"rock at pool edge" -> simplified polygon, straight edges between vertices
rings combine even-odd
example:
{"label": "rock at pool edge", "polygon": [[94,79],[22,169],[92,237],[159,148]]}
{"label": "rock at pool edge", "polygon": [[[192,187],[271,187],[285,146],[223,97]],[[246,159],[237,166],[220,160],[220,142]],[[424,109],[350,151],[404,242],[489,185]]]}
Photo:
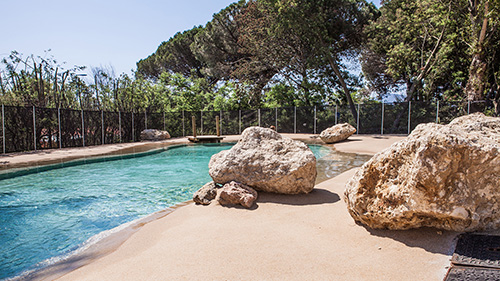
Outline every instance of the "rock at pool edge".
{"label": "rock at pool edge", "polygon": [[259,191],[287,194],[293,194],[308,193],[313,190],[317,174],[316,167],[316,159],[313,153],[306,144],[283,136],[271,129],[258,127],[250,127],[244,130],[238,143],[229,150],[222,151],[213,155],[209,163],[209,174],[216,183],[224,184],[233,181],[247,185]]}

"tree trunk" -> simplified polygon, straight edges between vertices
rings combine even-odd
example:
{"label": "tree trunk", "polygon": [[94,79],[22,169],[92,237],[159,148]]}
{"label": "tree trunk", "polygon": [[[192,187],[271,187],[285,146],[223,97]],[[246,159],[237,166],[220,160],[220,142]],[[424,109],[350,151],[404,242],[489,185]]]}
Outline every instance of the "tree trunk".
{"label": "tree trunk", "polygon": [[473,101],[484,100],[483,92],[484,94],[485,76],[487,64],[484,60],[483,50],[479,53],[474,54],[469,71],[469,78],[465,90],[466,95],[468,100]]}
{"label": "tree trunk", "polygon": [[486,76],[487,64],[485,60],[485,54],[484,45],[486,36],[486,32],[488,27],[488,3],[486,0],[485,4],[484,13],[481,30],[479,36],[477,45],[475,53],[473,55],[472,61],[469,70],[469,78],[465,89],[465,93],[469,101],[475,101],[484,99],[484,92],[486,80]]}
{"label": "tree trunk", "polygon": [[395,133],[400,124],[403,115],[405,115],[408,111],[409,103],[412,99],[414,95],[417,88],[416,84],[418,84],[416,82],[410,83],[412,82],[407,82],[407,89],[409,85],[410,86],[408,90],[407,91],[407,96],[405,100],[406,103],[403,105],[403,109],[399,112],[395,119],[395,120],[391,129],[393,134],[394,133]]}
{"label": "tree trunk", "polygon": [[446,25],[444,25],[440,35],[432,51],[424,65],[421,69],[419,74],[413,82],[407,82],[407,92],[407,96],[405,100],[408,103],[404,105],[403,110],[399,112],[393,124],[392,128],[393,132],[398,128],[402,117],[408,110],[408,106],[410,101],[412,101],[415,94],[417,90],[417,87],[420,87],[424,78],[425,78],[437,61],[437,56],[435,56],[438,50],[441,43],[446,30]]}
{"label": "tree trunk", "polygon": [[58,68],[56,68],[54,78],[54,82],[53,99],[54,105],[57,107],[59,103],[59,100],[57,92],[58,92],[58,79],[57,81]]}
{"label": "tree trunk", "polygon": [[344,91],[344,93],[348,102],[352,116],[356,123],[358,122],[357,117],[357,111],[352,99],[350,92],[341,74],[337,64],[336,64],[331,56],[327,54],[327,56],[329,63],[338,79]]}
{"label": "tree trunk", "polygon": [[2,76],[0,73],[0,85],[3,97],[4,95],[5,97],[6,93],[3,83]]}

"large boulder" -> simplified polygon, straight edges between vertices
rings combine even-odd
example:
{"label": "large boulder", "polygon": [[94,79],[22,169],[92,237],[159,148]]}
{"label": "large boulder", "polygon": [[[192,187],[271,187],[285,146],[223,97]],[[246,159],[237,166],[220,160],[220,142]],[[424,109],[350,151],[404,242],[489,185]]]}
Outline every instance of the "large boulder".
{"label": "large boulder", "polygon": [[344,196],[350,214],[355,220],[372,228],[397,229],[405,229],[429,226],[447,230],[464,231],[495,229],[500,227],[500,158],[498,154],[500,147],[500,118],[486,117],[480,113],[457,118],[448,125],[428,124],[420,124],[408,137],[376,155],[359,169],[346,185]]}
{"label": "large boulder", "polygon": [[193,197],[193,201],[198,204],[207,205],[209,205],[214,198],[215,200],[217,193],[217,188],[216,184],[212,181],[203,186],[197,191],[194,193]]}
{"label": "large boulder", "polygon": [[167,139],[171,138],[170,134],[166,131],[159,130],[155,129],[147,129],[142,131],[141,132],[140,137],[142,141],[158,141]]}
{"label": "large boulder", "polygon": [[345,124],[339,124],[326,129],[325,130],[321,132],[320,137],[322,141],[328,144],[339,142],[345,140],[356,132],[356,129],[348,123],[343,123]]}
{"label": "large boulder", "polygon": [[313,153],[304,143],[282,136],[273,130],[259,127],[251,127],[244,130],[238,143],[229,150],[222,151],[212,156],[209,165],[209,174],[216,183],[224,184],[233,181],[247,185],[259,191],[289,194],[307,193],[313,190],[317,173],[316,168],[316,159]]}
{"label": "large boulder", "polygon": [[232,182],[227,183],[223,186],[219,192],[219,195],[217,199],[219,203],[224,206],[231,205],[241,205],[247,208],[251,208],[255,201],[257,200],[258,194],[255,190],[250,187],[240,183],[234,181],[230,181]]}

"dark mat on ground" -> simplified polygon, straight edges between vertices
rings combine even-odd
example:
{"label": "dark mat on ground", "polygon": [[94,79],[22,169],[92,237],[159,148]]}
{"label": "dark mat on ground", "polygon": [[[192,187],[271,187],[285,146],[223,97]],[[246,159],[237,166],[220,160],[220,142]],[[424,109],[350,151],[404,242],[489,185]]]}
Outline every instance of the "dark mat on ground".
{"label": "dark mat on ground", "polygon": [[472,234],[464,234],[459,237],[455,251],[452,258],[452,264],[457,265],[493,268],[500,269],[500,236],[496,236]]}
{"label": "dark mat on ground", "polygon": [[489,268],[467,267],[453,266],[449,271],[444,281],[485,281],[500,280],[500,270],[496,269]]}

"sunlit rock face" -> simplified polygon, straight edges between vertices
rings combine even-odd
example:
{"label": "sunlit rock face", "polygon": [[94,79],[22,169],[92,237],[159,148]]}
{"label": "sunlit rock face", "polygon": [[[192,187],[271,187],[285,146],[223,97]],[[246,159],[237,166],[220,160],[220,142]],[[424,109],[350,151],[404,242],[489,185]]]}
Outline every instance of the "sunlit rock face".
{"label": "sunlit rock face", "polygon": [[140,139],[143,141],[156,141],[165,140],[171,138],[170,134],[166,131],[159,130],[155,129],[147,129],[142,131],[141,130]]}
{"label": "sunlit rock face", "polygon": [[255,190],[250,187],[243,184],[238,183],[234,181],[225,184],[220,190],[217,199],[220,205],[227,206],[236,205],[240,205],[246,208],[251,208],[256,200],[257,200],[258,194]]}
{"label": "sunlit rock face", "polygon": [[488,117],[478,113],[454,119],[449,125],[421,124],[408,137],[376,155],[359,169],[346,185],[344,200],[352,217],[358,222],[373,228],[396,229],[406,229],[426,226],[449,230],[464,231],[495,229],[500,228],[500,118]]}
{"label": "sunlit rock face", "polygon": [[317,174],[316,167],[316,159],[313,153],[304,143],[282,136],[273,130],[259,127],[249,127],[243,131],[241,138],[230,150],[222,151],[212,156],[209,165],[209,173],[215,183],[223,184],[235,181],[251,187],[258,191],[290,194],[309,193],[314,187]]}
{"label": "sunlit rock face", "polygon": [[356,132],[356,129],[348,123],[343,123],[345,124],[339,124],[326,129],[320,133],[320,139],[324,142],[328,144],[339,142],[345,140]]}
{"label": "sunlit rock face", "polygon": [[217,187],[213,181],[206,184],[199,189],[199,190],[195,192],[193,196],[193,201],[197,204],[208,205],[212,202],[211,201],[215,199],[217,194]]}

